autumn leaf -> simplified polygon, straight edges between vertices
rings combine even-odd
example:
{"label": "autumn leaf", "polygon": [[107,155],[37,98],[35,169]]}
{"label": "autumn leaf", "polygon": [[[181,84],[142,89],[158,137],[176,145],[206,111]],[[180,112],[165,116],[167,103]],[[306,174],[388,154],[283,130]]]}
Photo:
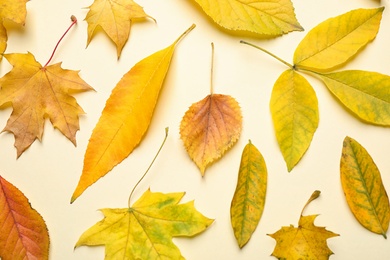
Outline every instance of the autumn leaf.
{"label": "autumn leaf", "polygon": [[36,210],[32,208],[28,200],[23,193],[10,183],[0,176],[0,225],[1,229],[0,236],[0,259],[4,260],[25,259],[48,259],[49,251],[49,237],[46,225],[42,217]]}
{"label": "autumn leaf", "polygon": [[242,153],[237,184],[235,192],[232,200],[230,209],[231,223],[233,228],[234,234],[240,248],[244,247],[251,237],[259,222],[263,212],[265,203],[267,187],[267,168],[263,156],[255,146],[249,140]]}
{"label": "autumn leaf", "polygon": [[275,130],[276,137],[280,148],[287,165],[288,171],[292,170],[302,157],[308,148],[319,123],[318,101],[315,92],[307,80],[301,75],[290,69],[281,74],[275,83],[272,92],[270,103],[270,108]]}
{"label": "autumn leaf", "polygon": [[195,208],[193,200],[183,204],[179,204],[185,193],[153,193],[148,189],[133,206],[129,208],[105,209],[101,210],[104,215],[104,219],[97,223],[82,234],[75,247],[86,246],[95,246],[104,245],[106,249],[105,256],[105,260],[116,259],[184,259],[180,251],[172,241],[172,237],[194,236],[205,230],[214,221],[200,214]]}
{"label": "autumn leaf", "polygon": [[320,191],[315,191],[307,202],[302,211],[297,228],[292,225],[288,227],[283,227],[273,234],[268,235],[275,239],[277,243],[273,252],[271,255],[279,259],[287,259],[291,260],[306,259],[315,259],[319,260],[324,259],[329,259],[329,256],[334,253],[328,248],[326,240],[339,235],[327,230],[323,227],[319,227],[313,224],[317,215],[302,216],[303,211],[309,203],[320,196]]}
{"label": "autumn leaf", "polygon": [[327,20],[321,23],[311,30],[299,44],[295,51],[293,61],[297,69],[305,68],[317,71],[328,70],[343,64],[353,57],[358,51],[375,38],[378,32],[384,7],[373,9],[361,9],[353,10],[344,14]]}
{"label": "autumn leaf", "polygon": [[89,8],[90,9],[85,18],[88,24],[88,33],[87,46],[88,46],[98,28],[102,29],[116,45],[118,59],[120,56],[123,48],[129,37],[131,25],[134,21],[145,18],[152,18],[146,14],[141,6],[131,0],[95,0]]}
{"label": "autumn leaf", "polygon": [[342,155],[340,163],[340,170],[341,182],[347,202],[352,212],[361,225],[374,233],[381,234],[386,238],[386,233],[388,229],[390,220],[390,210],[389,199],[383,184],[379,170],[371,157],[364,147],[360,145],[357,141],[349,137],[345,137],[343,144]]}
{"label": "autumn leaf", "polygon": [[24,25],[27,13],[26,6],[27,0],[2,0],[0,4],[0,62],[2,59],[2,54],[6,51],[8,37],[7,33],[7,29],[4,25],[4,21],[11,21],[19,25]]}
{"label": "autumn leaf", "polygon": [[84,190],[108,173],[114,167],[125,159],[135,148],[140,143],[150,124],[163,82],[168,71],[175,48],[180,39],[196,26],[194,24],[171,45],[147,57],[136,64],[130,71],[125,74],[112,91],[111,95],[108,99],[97,124],[94,129],[88,144],[84,159],[84,167],[78,184],[71,198],[71,203],[84,192]]}
{"label": "autumn leaf", "polygon": [[203,9],[205,13],[211,17],[217,24],[229,30],[236,31],[244,31],[263,35],[278,36],[293,31],[302,31],[303,29],[295,17],[294,9],[291,0],[270,0],[266,1],[256,0],[252,1],[248,0],[241,1],[235,0],[230,1],[226,0],[212,1],[214,0],[195,0]]}

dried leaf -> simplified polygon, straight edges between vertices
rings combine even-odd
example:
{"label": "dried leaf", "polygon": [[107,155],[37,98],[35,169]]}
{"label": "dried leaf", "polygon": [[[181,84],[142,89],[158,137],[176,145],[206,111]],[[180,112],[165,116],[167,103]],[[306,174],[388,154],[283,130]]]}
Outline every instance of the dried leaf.
{"label": "dried leaf", "polygon": [[48,259],[49,251],[49,237],[46,225],[40,214],[32,208],[28,200],[23,193],[10,183],[0,176],[0,225],[1,229],[0,236],[0,259],[4,260],[27,259]]}
{"label": "dried leaf", "polygon": [[305,37],[298,46],[295,51],[293,60],[296,68],[303,68],[315,70],[315,71],[328,70],[345,63],[370,41],[374,39],[377,35],[384,7],[373,9],[357,9],[327,20],[321,23],[307,33]]}
{"label": "dried leaf", "polygon": [[135,20],[150,17],[144,12],[143,8],[133,1],[131,0],[95,0],[89,8],[90,9],[85,19],[88,24],[88,32],[87,47],[92,39],[96,30],[100,27],[117,46],[117,56],[120,57],[123,48],[129,37],[131,25]]}
{"label": "dried leaf", "polygon": [[24,25],[27,13],[26,6],[27,0],[1,0],[0,17],[0,62],[2,59],[2,54],[6,51],[8,37],[6,28],[4,26],[4,21],[7,20],[11,21],[19,25]]}
{"label": "dried leaf", "polygon": [[220,94],[210,94],[200,101],[193,104],[186,112],[180,124],[180,136],[188,153],[191,158],[199,168],[203,177],[206,168],[216,160],[222,157],[225,152],[234,145],[240,135],[242,127],[242,119],[241,110],[236,100],[231,96]]}
{"label": "dried leaf", "polygon": [[194,236],[205,230],[214,221],[205,217],[195,209],[193,201],[183,204],[178,204],[184,195],[184,193],[171,193],[167,194],[159,193],[153,193],[148,189],[142,196],[131,208],[113,209],[103,209],[104,219],[97,223],[82,234],[75,247],[85,246],[90,246],[104,245],[106,249],[105,256],[105,260],[116,259],[184,259],[180,251],[172,241],[172,237]]}
{"label": "dried leaf", "polygon": [[245,31],[263,35],[267,35],[276,36],[293,31],[302,31],[303,29],[295,17],[294,9],[291,0],[270,0],[266,1],[256,0],[246,0],[242,1],[234,0],[221,0],[217,1],[207,0],[195,0],[203,9],[205,13],[211,17],[217,24],[229,30],[238,31]]}
{"label": "dried leaf", "polygon": [[390,76],[374,72],[361,71],[357,70],[351,70],[325,74],[321,74],[319,75],[326,85],[329,90],[348,108],[360,118],[370,123],[381,125],[390,125]]}
{"label": "dried leaf", "polygon": [[244,247],[251,237],[259,222],[263,212],[265,203],[267,187],[267,168],[263,156],[255,146],[250,141],[245,147],[242,154],[237,184],[236,189],[231,204],[230,212],[232,225],[236,239],[240,248]]}
{"label": "dried leaf", "polygon": [[348,204],[352,212],[358,221],[367,229],[375,233],[382,234],[386,239],[386,233],[388,229],[390,220],[390,210],[389,199],[383,184],[379,170],[371,157],[364,147],[363,147],[355,140],[349,137],[345,137],[343,144],[342,155],[340,163],[340,171],[342,187]]}
{"label": "dried leaf", "polygon": [[79,124],[78,119],[79,115],[84,113],[81,107],[77,104],[76,100],[71,94],[87,91],[92,89],[87,83],[80,78],[77,71],[67,70],[61,68],[61,63],[42,67],[35,59],[31,52],[26,54],[5,54],[4,56],[14,68],[0,79],[0,107],[8,106],[12,103],[13,111],[3,131],[7,131],[13,133],[15,137],[15,143],[18,158],[36,139],[41,140],[43,133],[45,118],[48,117],[55,128],[57,128],[76,146],[76,133],[79,129]]}
{"label": "dried leaf", "polygon": [[[292,224],[288,227],[283,227],[273,234],[268,235],[276,240],[277,243],[273,252],[272,255],[279,259],[299,260],[300,259],[317,259],[315,260],[329,259],[329,256],[334,253],[328,248],[326,240],[339,235],[327,230],[323,227],[314,226],[314,222],[317,215],[312,215],[304,216],[301,214],[297,229]],[[320,195],[320,191],[315,191],[310,198],[303,209],[302,212],[309,203]]]}
{"label": "dried leaf", "polygon": [[134,149],[141,141],[150,124],[163,82],[168,71],[175,47],[179,40],[196,26],[194,24],[172,44],[166,48],[159,51],[147,57],[136,64],[130,71],[125,74],[112,91],[111,95],[108,99],[97,124],[94,129],[88,144],[84,159],[84,167],[78,184],[72,196],[71,203],[84,192],[84,190],[108,173],[112,168],[124,160]]}
{"label": "dried leaf", "polygon": [[316,95],[313,89],[309,83],[304,77],[292,70],[288,70],[280,75],[273,88],[270,103],[270,108],[275,130],[276,137],[280,148],[287,165],[288,171],[292,170],[302,157],[308,148],[315,132],[318,126],[319,120],[318,103]]}

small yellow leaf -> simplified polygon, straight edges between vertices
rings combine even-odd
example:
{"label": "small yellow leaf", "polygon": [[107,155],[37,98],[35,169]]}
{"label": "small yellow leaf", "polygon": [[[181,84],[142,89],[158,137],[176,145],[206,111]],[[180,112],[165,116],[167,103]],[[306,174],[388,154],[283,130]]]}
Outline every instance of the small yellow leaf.
{"label": "small yellow leaf", "polygon": [[127,259],[131,260],[142,259],[184,259],[180,251],[172,241],[172,237],[191,237],[197,235],[205,230],[208,226],[212,224],[213,220],[206,217],[196,210],[193,201],[182,204],[178,204],[184,195],[184,193],[171,193],[167,194],[159,193],[153,193],[148,189],[137,202],[130,208],[103,209],[104,219],[97,223],[82,234],[75,247],[86,246],[105,246],[105,260],[118,259]]}
{"label": "small yellow leaf", "polygon": [[180,129],[181,138],[189,155],[199,168],[203,177],[206,167],[222,156],[238,139],[240,135],[242,127],[242,119],[241,110],[236,100],[231,96],[219,94],[210,94],[202,100],[191,105],[185,114],[181,122]]}
{"label": "small yellow leaf", "polygon": [[[268,235],[275,239],[277,243],[273,252],[271,255],[279,259],[298,260],[306,259],[315,260],[325,260],[330,258],[328,257],[334,253],[328,248],[326,240],[339,235],[327,230],[323,227],[314,226],[314,222],[317,215],[312,215],[304,216],[301,214],[297,228],[291,225],[287,227],[285,226],[273,234]],[[310,202],[318,197],[320,193],[319,191],[315,191],[305,206],[304,209]]]}
{"label": "small yellow leaf", "polygon": [[196,26],[193,25],[184,33],[171,45],[147,57],[136,64],[130,71],[125,74],[112,91],[111,95],[108,99],[97,124],[94,129],[88,144],[84,159],[84,167],[78,184],[72,196],[71,203],[84,192],[84,190],[108,173],[111,169],[125,159],[141,141],[150,124],[155,107],[166,75],[168,71],[175,47],[179,40],[186,34]]}
{"label": "small yellow leaf", "polygon": [[89,7],[90,9],[85,18],[88,24],[88,32],[87,47],[92,39],[97,28],[102,28],[113,42],[117,45],[117,55],[119,59],[122,50],[129,37],[131,25],[134,20],[149,17],[144,11],[143,8],[133,1],[131,0],[95,0],[91,6]]}
{"label": "small yellow leaf", "polygon": [[308,148],[315,132],[318,126],[319,118],[318,105],[318,101],[315,93],[308,81],[298,73],[291,69],[282,73],[274,85],[272,92],[270,103],[270,108],[275,130],[276,137],[285,161],[287,165],[288,171],[292,170],[302,157]]}
{"label": "small yellow leaf", "polygon": [[303,29],[296,19],[293,6],[290,0],[270,0],[266,1],[258,0],[245,0],[241,1],[235,0],[220,0],[216,1],[212,0],[195,0],[214,21],[221,26],[229,30],[250,32],[262,35],[270,35],[274,36],[279,35],[293,31],[302,31]]}
{"label": "small yellow leaf", "polygon": [[390,76],[374,72],[361,71],[357,70],[353,70],[319,75],[326,85],[329,90],[348,108],[360,118],[368,122],[380,125],[390,125]]}
{"label": "small yellow leaf", "polygon": [[295,51],[293,61],[297,68],[304,68],[319,71],[328,70],[345,63],[359,51],[363,47],[369,42],[375,38],[379,29],[381,19],[384,7],[373,9],[357,9],[327,20],[321,23],[311,30],[299,44]]}
{"label": "small yellow leaf", "polygon": [[349,137],[345,137],[343,144],[342,155],[340,163],[340,170],[341,182],[347,202],[352,212],[361,225],[367,229],[375,233],[382,234],[386,239],[386,233],[388,229],[390,220],[390,212],[389,199],[386,191],[383,185],[380,173],[376,165],[367,151],[355,140]]}
{"label": "small yellow leaf", "polygon": [[259,222],[263,212],[265,203],[267,187],[267,168],[263,156],[253,144],[250,141],[245,147],[242,154],[237,184],[236,189],[231,204],[230,212],[232,225],[236,239],[240,248],[244,247],[251,237]]}

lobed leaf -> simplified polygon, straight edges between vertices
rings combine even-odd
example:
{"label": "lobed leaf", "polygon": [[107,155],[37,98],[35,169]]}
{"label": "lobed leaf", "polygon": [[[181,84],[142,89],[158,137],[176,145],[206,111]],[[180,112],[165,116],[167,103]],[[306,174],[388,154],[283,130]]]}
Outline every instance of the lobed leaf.
{"label": "lobed leaf", "polygon": [[308,148],[315,132],[318,126],[319,119],[318,104],[317,98],[315,93],[308,81],[301,75],[290,69],[281,74],[275,83],[272,91],[270,103],[270,108],[277,140],[285,161],[287,165],[288,171],[292,170],[302,157]]}
{"label": "lobed leaf", "polygon": [[327,87],[340,101],[343,104],[360,118],[371,123],[381,125],[390,125],[390,76],[374,72],[361,71],[357,70],[351,70],[325,74],[319,74],[320,78],[323,80]]}
{"label": "lobed leaf", "polygon": [[25,259],[48,259],[49,253],[49,237],[46,225],[42,217],[36,210],[32,208],[28,200],[23,193],[10,183],[0,176],[0,225],[1,229],[0,236],[0,259],[4,260]]}
{"label": "lobed leaf", "polygon": [[263,212],[265,203],[267,187],[267,168],[263,156],[255,146],[249,141],[242,153],[237,184],[236,189],[231,204],[230,212],[231,222],[234,232],[234,234],[240,248],[244,247],[251,237],[259,222]]}
{"label": "lobed leaf", "polygon": [[345,63],[351,58],[362,48],[369,42],[375,38],[378,32],[384,7],[372,9],[357,9],[327,20],[321,23],[309,31],[297,47],[295,51],[293,61],[296,67],[318,71],[328,70]]}
{"label": "lobed leaf", "polygon": [[262,35],[270,35],[275,36],[294,31],[302,31],[303,29],[296,19],[293,6],[291,0],[268,0],[264,1],[260,0],[220,0],[216,1],[210,0],[195,0],[214,21],[221,26],[229,30],[250,32]]}
{"label": "lobed leaf", "polygon": [[205,217],[195,209],[193,201],[183,204],[178,204],[184,195],[184,193],[171,193],[167,194],[159,193],[153,193],[148,189],[135,204],[131,208],[113,209],[103,209],[104,219],[97,223],[82,234],[75,247],[86,246],[95,246],[104,245],[106,249],[105,260],[116,259],[184,259],[180,251],[172,241],[172,237],[179,237],[183,236],[192,237],[204,231],[214,221]]}
{"label": "lobed leaf", "polygon": [[340,172],[341,182],[346,199],[351,211],[362,226],[375,233],[382,234],[386,239],[386,233],[388,229],[390,220],[390,212],[389,199],[383,184],[379,170],[371,157],[364,147],[360,145],[357,141],[349,137],[345,137],[343,144],[342,155],[340,163]]}

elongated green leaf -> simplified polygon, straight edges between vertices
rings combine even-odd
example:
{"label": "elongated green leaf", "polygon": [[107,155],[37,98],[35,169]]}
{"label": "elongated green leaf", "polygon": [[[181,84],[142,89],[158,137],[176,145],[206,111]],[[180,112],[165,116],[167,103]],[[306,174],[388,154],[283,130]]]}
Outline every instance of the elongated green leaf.
{"label": "elongated green leaf", "polygon": [[380,125],[390,125],[390,76],[374,72],[361,71],[357,70],[353,70],[319,75],[326,85],[329,90],[348,108],[360,118],[368,122]]}
{"label": "elongated green leaf", "polygon": [[318,101],[315,93],[308,81],[293,70],[288,70],[280,75],[273,88],[270,103],[271,113],[278,143],[287,165],[288,171],[291,171],[301,158],[308,148],[315,132],[318,126],[319,118],[318,105]]}
{"label": "elongated green leaf", "polygon": [[340,165],[341,182],[347,202],[352,212],[358,221],[367,229],[375,233],[382,234],[386,239],[386,233],[388,229],[390,220],[390,211],[389,200],[385,189],[383,185],[380,173],[375,163],[365,148],[360,145],[357,141],[349,137],[345,137],[343,144],[342,155]]}
{"label": "elongated green leaf", "polygon": [[267,168],[263,156],[253,144],[250,141],[245,147],[242,154],[237,184],[235,192],[232,200],[230,212],[231,216],[231,222],[238,245],[241,249],[248,242],[252,234],[255,230],[259,222],[264,209],[267,186]]}
{"label": "elongated green leaf", "polygon": [[297,68],[306,68],[318,71],[331,69],[346,62],[352,57],[363,47],[370,41],[375,38],[379,29],[381,19],[384,7],[373,9],[358,9],[327,20],[321,23],[307,33],[306,37],[303,39],[295,50],[293,62]]}

